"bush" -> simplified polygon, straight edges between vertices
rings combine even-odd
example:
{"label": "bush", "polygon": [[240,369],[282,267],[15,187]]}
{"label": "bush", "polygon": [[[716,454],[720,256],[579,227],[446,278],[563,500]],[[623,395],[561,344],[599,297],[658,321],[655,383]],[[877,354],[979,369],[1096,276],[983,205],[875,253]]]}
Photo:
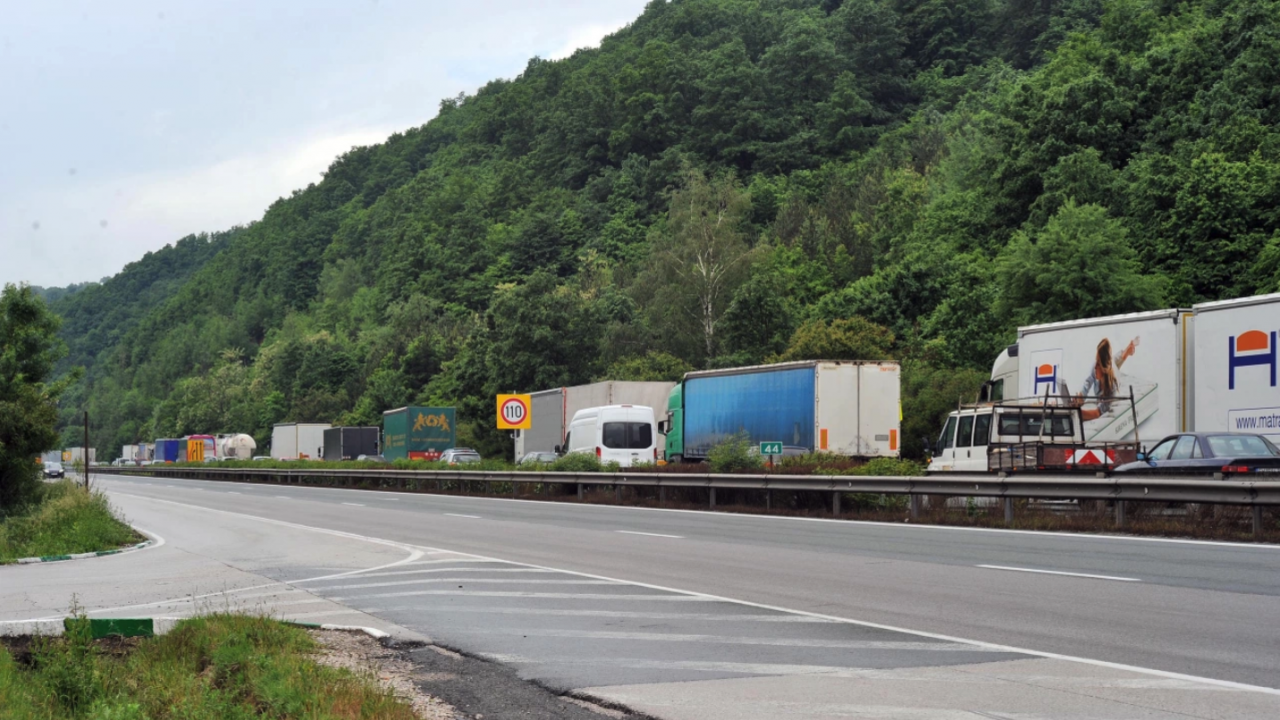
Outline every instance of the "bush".
{"label": "bush", "polygon": [[599,459],[594,455],[579,453],[574,453],[563,456],[549,465],[544,466],[546,470],[556,472],[618,472],[620,468],[617,462],[601,463]]}
{"label": "bush", "polygon": [[759,471],[763,469],[764,459],[757,454],[752,453],[753,446],[748,435],[744,433],[739,433],[713,447],[708,454],[708,459],[712,473],[730,473],[744,471]]}
{"label": "bush", "polygon": [[873,459],[861,466],[845,472],[848,475],[871,476],[922,476],[925,468],[920,462],[904,459],[883,457]]}
{"label": "bush", "polygon": [[56,555],[115,549],[139,539],[137,533],[114,515],[105,495],[100,492],[87,493],[69,480],[42,487],[42,502],[33,508],[28,515],[11,517],[0,524],[0,562],[11,562],[21,557]]}

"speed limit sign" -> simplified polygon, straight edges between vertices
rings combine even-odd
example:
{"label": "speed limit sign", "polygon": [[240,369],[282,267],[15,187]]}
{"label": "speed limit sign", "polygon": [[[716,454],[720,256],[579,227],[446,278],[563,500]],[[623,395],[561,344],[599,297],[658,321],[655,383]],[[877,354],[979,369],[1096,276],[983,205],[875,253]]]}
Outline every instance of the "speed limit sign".
{"label": "speed limit sign", "polygon": [[502,430],[529,429],[531,426],[530,395],[497,395],[497,429]]}

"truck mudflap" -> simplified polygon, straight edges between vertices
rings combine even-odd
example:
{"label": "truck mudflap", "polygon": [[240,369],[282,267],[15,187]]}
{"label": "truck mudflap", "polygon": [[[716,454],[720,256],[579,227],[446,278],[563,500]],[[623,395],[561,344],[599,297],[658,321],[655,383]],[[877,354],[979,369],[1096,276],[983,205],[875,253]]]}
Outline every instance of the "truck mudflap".
{"label": "truck mudflap", "polygon": [[988,468],[993,471],[1008,472],[1028,471],[1087,472],[1106,471],[1137,459],[1138,447],[1133,444],[1059,444],[1040,442],[1026,442],[993,445],[988,448]]}

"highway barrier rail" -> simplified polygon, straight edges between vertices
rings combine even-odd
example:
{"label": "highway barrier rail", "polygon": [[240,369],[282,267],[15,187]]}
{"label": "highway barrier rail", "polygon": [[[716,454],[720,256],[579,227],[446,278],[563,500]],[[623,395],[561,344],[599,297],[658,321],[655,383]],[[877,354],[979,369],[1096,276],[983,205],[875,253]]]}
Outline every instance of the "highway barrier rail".
{"label": "highway barrier rail", "polygon": [[111,470],[123,474],[190,479],[345,487],[368,487],[414,491],[443,490],[443,483],[458,483],[461,488],[471,483],[510,485],[513,496],[520,485],[577,485],[580,500],[586,486],[612,488],[619,494],[624,487],[658,488],[660,501],[665,500],[665,488],[708,488],[711,508],[716,506],[716,489],[779,491],[807,491],[832,493],[833,512],[839,513],[842,493],[866,493],[908,496],[910,516],[917,517],[927,496],[996,498],[1004,501],[1005,520],[1012,523],[1014,499],[1068,500],[1094,500],[1114,503],[1116,526],[1123,527],[1127,502],[1165,502],[1247,506],[1252,509],[1253,533],[1263,532],[1263,507],[1280,506],[1280,476],[1273,480],[1246,480],[1232,475],[1176,476],[1089,474],[954,474],[919,476],[866,476],[621,472],[461,471],[450,470],[264,469],[150,466]]}

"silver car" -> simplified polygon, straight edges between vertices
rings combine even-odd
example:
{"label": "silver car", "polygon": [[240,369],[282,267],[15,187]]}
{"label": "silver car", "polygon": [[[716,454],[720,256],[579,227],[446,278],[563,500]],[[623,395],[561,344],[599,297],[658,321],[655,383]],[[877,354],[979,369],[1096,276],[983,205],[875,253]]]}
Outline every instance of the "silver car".
{"label": "silver car", "polygon": [[482,459],[478,452],[470,448],[450,448],[441,454],[440,461],[452,465],[471,463],[479,463]]}

